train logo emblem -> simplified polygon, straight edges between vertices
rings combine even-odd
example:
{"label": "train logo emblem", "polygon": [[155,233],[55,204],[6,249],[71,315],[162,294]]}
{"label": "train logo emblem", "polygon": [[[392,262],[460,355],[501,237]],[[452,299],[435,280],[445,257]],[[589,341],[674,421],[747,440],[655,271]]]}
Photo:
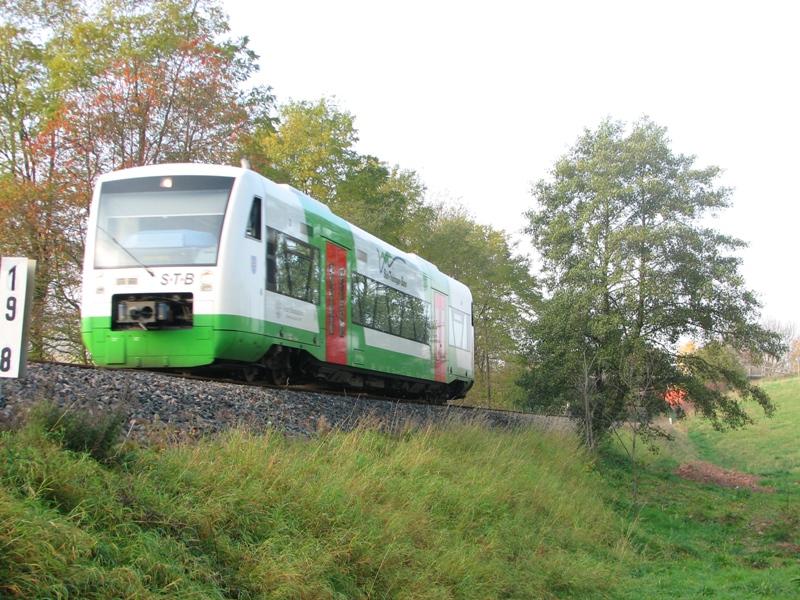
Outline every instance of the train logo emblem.
{"label": "train logo emblem", "polygon": [[395,275],[392,269],[397,261],[404,265],[406,264],[405,259],[399,256],[393,256],[391,253],[378,249],[378,269],[384,278],[402,287],[407,287],[407,282],[403,274]]}

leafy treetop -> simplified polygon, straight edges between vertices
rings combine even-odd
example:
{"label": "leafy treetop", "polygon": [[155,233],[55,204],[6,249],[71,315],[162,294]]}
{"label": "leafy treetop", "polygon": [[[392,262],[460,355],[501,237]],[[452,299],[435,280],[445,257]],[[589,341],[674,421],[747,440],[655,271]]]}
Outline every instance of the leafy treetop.
{"label": "leafy treetop", "polygon": [[772,408],[766,395],[737,373],[706,361],[690,361],[689,368],[678,369],[676,346],[682,335],[761,353],[781,352],[777,338],[758,324],[759,303],[753,293],[746,289],[739,268],[741,261],[735,254],[745,243],[707,227],[705,216],[729,205],[731,190],[716,184],[720,171],[718,167],[696,168],[694,157],[672,152],[665,129],[644,118],[627,130],[622,123],[604,121],[595,131],[586,130],[569,153],[557,162],[549,179],[537,182],[532,192],[538,206],[527,213],[529,233],[543,260],[544,281],[550,293],[531,332],[529,355],[531,367],[526,383],[533,398],[546,394],[557,405],[581,406],[586,425],[596,436],[631,418],[630,411],[646,416],[645,423],[666,406],[663,399],[666,390],[676,385],[688,390],[697,408],[717,425],[737,425],[747,421],[747,415],[734,395],[702,385],[709,376],[723,379],[744,398],[755,398],[766,410]]}

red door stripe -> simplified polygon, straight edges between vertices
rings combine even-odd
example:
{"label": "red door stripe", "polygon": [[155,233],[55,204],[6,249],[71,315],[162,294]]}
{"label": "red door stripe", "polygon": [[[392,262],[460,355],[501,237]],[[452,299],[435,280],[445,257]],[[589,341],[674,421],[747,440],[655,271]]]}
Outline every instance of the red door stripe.
{"label": "red door stripe", "polygon": [[433,350],[434,356],[434,380],[442,382],[446,381],[447,352],[446,337],[446,296],[438,292],[434,291],[434,346]]}
{"label": "red door stripe", "polygon": [[347,365],[347,250],[331,242],[327,242],[326,249],[325,279],[326,291],[325,319],[326,341],[326,358],[327,362]]}

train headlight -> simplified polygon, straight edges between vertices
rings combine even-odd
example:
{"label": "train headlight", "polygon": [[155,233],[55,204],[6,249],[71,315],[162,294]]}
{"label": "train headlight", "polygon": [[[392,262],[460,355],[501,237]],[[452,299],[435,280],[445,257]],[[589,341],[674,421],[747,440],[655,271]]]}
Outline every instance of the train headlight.
{"label": "train headlight", "polygon": [[206,271],[201,274],[200,279],[200,291],[208,292],[213,290],[213,275],[210,271]]}

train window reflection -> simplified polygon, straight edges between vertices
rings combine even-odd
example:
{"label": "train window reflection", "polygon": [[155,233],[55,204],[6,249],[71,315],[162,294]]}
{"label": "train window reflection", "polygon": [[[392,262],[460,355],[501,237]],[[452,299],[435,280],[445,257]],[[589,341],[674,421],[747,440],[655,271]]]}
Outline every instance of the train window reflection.
{"label": "train window reflection", "polygon": [[161,186],[162,177],[135,178],[102,183],[99,202],[95,257],[95,268],[135,267],[143,265],[154,266],[216,265],[223,220],[234,178],[203,176],[174,176],[171,187]]}
{"label": "train window reflection", "polygon": [[267,227],[267,290],[315,304],[319,304],[320,272],[319,250],[314,247],[275,229]]}
{"label": "train window reflection", "polygon": [[257,240],[261,240],[261,208],[262,200],[258,197],[254,197],[251,206],[246,229],[246,236]]}
{"label": "train window reflection", "polygon": [[358,273],[353,273],[351,289],[352,319],[354,323],[373,329],[422,343],[429,344],[430,305],[420,299],[378,282]]}

